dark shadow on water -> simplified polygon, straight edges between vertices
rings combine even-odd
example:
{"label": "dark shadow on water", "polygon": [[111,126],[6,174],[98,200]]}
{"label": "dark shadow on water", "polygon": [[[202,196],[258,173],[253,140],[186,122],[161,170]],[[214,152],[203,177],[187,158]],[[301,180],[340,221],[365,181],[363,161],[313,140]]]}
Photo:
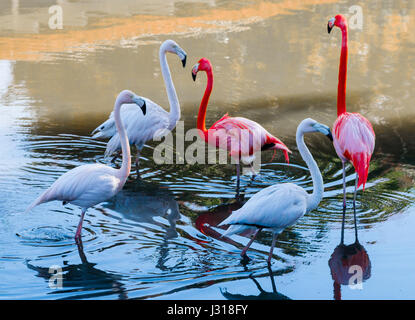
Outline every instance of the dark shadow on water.
{"label": "dark shadow on water", "polygon": [[268,292],[263,289],[259,283],[255,278],[252,273],[248,276],[254,283],[259,292],[259,295],[247,295],[239,294],[235,293],[235,294],[228,292],[227,289],[220,289],[221,293],[226,299],[231,300],[292,300],[283,294],[282,294],[277,291],[274,278],[274,274],[281,273],[279,272],[273,272],[269,266],[268,269],[268,274],[271,281],[272,288],[272,292]]}
{"label": "dark shadow on water", "polygon": [[[169,258],[169,240],[179,237],[176,227],[176,223],[181,217],[178,204],[172,192],[167,188],[154,183],[150,183],[139,179],[128,183],[119,193],[104,206],[123,215],[123,217],[134,222],[143,223],[149,223],[163,228],[165,232],[163,240],[157,249],[159,257],[155,267],[163,271],[169,271],[171,268],[166,267],[165,265]],[[156,217],[162,217],[168,220],[169,226],[155,220]]]}
{"label": "dark shadow on water", "polygon": [[[106,296],[113,294],[118,295],[118,299],[126,299],[128,298],[126,289],[121,281],[122,280],[121,276],[103,271],[95,267],[97,263],[89,263],[83,250],[82,240],[77,245],[78,252],[81,262],[80,264],[67,265],[62,267],[62,288],[54,289],[51,288],[51,294],[67,294],[67,298],[72,299],[88,299]],[[38,267],[29,262],[25,262],[28,268],[37,272],[37,277],[44,278],[49,284],[49,282],[54,274],[49,272],[49,268],[42,267]],[[68,293],[74,293],[79,291],[79,295],[68,295]]]}
{"label": "dark shadow on water", "polygon": [[[123,215],[123,217],[132,221],[142,223],[150,223],[162,227],[166,231],[165,239],[172,239],[177,237],[176,223],[180,218],[180,213],[178,204],[172,192],[167,187],[163,187],[157,184],[139,180],[130,182],[114,197],[104,206]],[[168,220],[169,226],[154,220],[155,217],[163,217]]]}

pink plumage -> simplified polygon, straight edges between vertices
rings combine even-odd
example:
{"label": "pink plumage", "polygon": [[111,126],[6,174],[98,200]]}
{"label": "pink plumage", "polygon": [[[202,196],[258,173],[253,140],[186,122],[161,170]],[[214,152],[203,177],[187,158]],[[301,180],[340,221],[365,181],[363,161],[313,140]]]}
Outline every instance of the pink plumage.
{"label": "pink plumage", "polygon": [[288,153],[291,152],[282,141],[272,135],[259,124],[251,120],[241,117],[230,117],[226,113],[222,118],[214,123],[208,131],[208,143],[211,143],[218,147],[229,151],[230,156],[244,159],[245,158],[250,158],[255,152],[270,149],[279,149],[283,151],[287,164],[289,161]]}
{"label": "pink plumage", "polygon": [[242,117],[231,117],[226,114],[220,119],[213,124],[209,130],[206,129],[205,121],[206,119],[206,111],[208,103],[213,86],[213,75],[211,63],[208,59],[202,58],[192,69],[192,76],[195,81],[196,75],[199,71],[205,71],[207,75],[207,84],[204,95],[201,102],[197,122],[197,126],[203,139],[210,144],[229,151],[230,156],[241,159],[245,163],[252,163],[254,153],[258,151],[274,150],[274,154],[277,149],[282,150],[284,154],[286,161],[289,162],[288,153],[292,153],[283,142],[272,135],[258,123]]}
{"label": "pink plumage", "polygon": [[335,149],[339,157],[344,161],[351,161],[358,175],[358,186],[359,188],[362,184],[364,189],[368,174],[370,160],[374,150],[375,142],[375,133],[369,121],[359,113],[351,113],[345,112],[337,118],[333,126],[333,141]]}

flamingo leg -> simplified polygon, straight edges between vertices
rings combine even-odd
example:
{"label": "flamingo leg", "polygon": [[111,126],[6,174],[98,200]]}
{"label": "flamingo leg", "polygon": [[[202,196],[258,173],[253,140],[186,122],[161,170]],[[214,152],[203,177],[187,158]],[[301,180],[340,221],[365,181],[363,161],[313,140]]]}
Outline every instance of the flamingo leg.
{"label": "flamingo leg", "polygon": [[120,155],[121,154],[119,150],[113,158],[112,157],[111,163],[115,163],[116,160]]}
{"label": "flamingo leg", "polygon": [[253,242],[257,235],[262,229],[263,228],[258,228],[251,238],[251,239],[242,251],[240,255],[242,256],[240,257],[245,257],[246,255],[246,253],[249,248]]}
{"label": "flamingo leg", "polygon": [[275,282],[270,265],[268,265],[268,269],[271,280],[271,282],[274,294],[275,293],[277,293]]}
{"label": "flamingo leg", "polygon": [[236,189],[237,193],[237,197],[239,196],[240,182],[240,163],[238,163],[236,164],[237,172],[237,185]]}
{"label": "flamingo leg", "polygon": [[342,223],[341,240],[341,244],[345,243],[344,242],[344,230],[345,222],[346,204],[346,178],[345,163],[346,162],[342,161],[343,179],[343,212]]}
{"label": "flamingo leg", "polygon": [[137,180],[141,179],[140,178],[139,166],[140,152],[142,150],[138,149],[137,148],[137,153],[135,163],[136,170],[137,176]]}
{"label": "flamingo leg", "polygon": [[81,240],[81,236],[82,228],[84,217],[86,210],[84,209],[82,209],[81,216],[77,229],[75,236],[75,239],[77,243]]}
{"label": "flamingo leg", "polygon": [[254,181],[256,177],[256,174],[253,168],[253,166],[251,162],[249,166],[250,166],[251,173],[252,171],[251,181]]}
{"label": "flamingo leg", "polygon": [[262,288],[259,283],[252,275],[252,272],[249,276],[253,281],[255,284],[258,290],[262,293],[266,293]]}
{"label": "flamingo leg", "polygon": [[355,241],[357,244],[358,240],[357,224],[356,211],[356,198],[357,192],[358,178],[358,174],[356,174],[355,182],[355,186],[353,202],[354,221],[355,229]]}
{"label": "flamingo leg", "polygon": [[268,262],[268,266],[269,265],[271,264],[271,260],[273,253],[274,248],[275,246],[277,235],[277,233],[274,233],[273,236],[272,243],[270,251],[267,262]]}

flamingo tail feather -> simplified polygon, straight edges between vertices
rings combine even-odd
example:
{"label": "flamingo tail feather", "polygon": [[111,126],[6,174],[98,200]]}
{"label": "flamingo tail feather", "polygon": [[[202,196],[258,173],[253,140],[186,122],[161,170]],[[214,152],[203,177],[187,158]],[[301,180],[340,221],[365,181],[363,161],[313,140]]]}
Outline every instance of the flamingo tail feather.
{"label": "flamingo tail feather", "polygon": [[365,189],[365,185],[367,181],[368,174],[370,161],[371,156],[365,153],[361,152],[362,153],[356,153],[352,155],[352,162],[357,174],[358,174],[358,184],[357,188],[359,188],[362,184],[363,186],[363,190]]}

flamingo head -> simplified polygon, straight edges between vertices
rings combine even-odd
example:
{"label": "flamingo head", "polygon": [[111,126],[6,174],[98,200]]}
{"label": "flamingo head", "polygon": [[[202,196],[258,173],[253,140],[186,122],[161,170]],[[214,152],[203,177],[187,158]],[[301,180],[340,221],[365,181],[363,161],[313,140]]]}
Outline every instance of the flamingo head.
{"label": "flamingo head", "polygon": [[268,136],[267,138],[266,145],[268,145],[272,146],[266,149],[273,150],[274,150],[274,153],[272,157],[271,162],[274,158],[276,153],[276,150],[280,150],[283,152],[285,159],[286,162],[289,163],[289,153],[292,153],[284,143],[279,139],[273,136]]}
{"label": "flamingo head", "polygon": [[93,130],[91,134],[93,139],[102,138],[102,139],[109,138],[116,134],[116,128],[115,123],[113,118],[110,118],[107,120],[98,127]]}
{"label": "flamingo head", "polygon": [[186,53],[175,41],[171,40],[167,40],[163,43],[162,48],[166,51],[175,54],[179,57],[182,62],[183,67],[185,67],[186,63],[187,55]]}
{"label": "flamingo head", "polygon": [[196,80],[196,76],[198,71],[203,71],[207,72],[212,70],[212,67],[210,61],[206,58],[202,58],[193,66],[192,71],[192,77],[194,81]]}
{"label": "flamingo head", "polygon": [[130,104],[134,103],[138,105],[141,108],[144,115],[146,114],[146,104],[145,100],[141,97],[137,96],[136,94],[129,90],[124,90],[118,95],[117,99],[117,102],[121,104]]}
{"label": "flamingo head", "polygon": [[336,26],[342,29],[342,28],[347,27],[347,21],[345,17],[343,15],[339,14],[329,20],[327,25],[328,33],[330,33],[333,27]]}
{"label": "flamingo head", "polygon": [[306,118],[308,119],[303,120],[299,126],[298,129],[302,128],[301,129],[302,132],[305,133],[319,132],[324,134],[325,135],[332,141],[333,141],[333,139],[330,128],[329,127],[314,120],[310,118]]}

